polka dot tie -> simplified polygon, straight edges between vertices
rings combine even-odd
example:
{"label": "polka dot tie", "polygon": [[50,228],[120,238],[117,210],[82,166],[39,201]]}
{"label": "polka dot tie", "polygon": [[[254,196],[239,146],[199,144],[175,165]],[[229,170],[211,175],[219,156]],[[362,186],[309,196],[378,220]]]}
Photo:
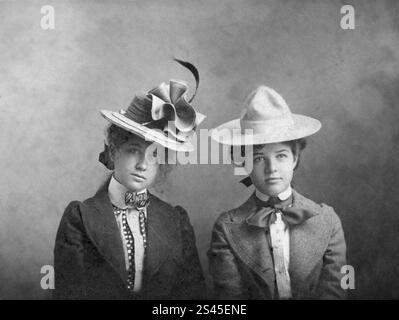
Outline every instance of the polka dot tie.
{"label": "polka dot tie", "polygon": [[127,210],[123,210],[122,213],[122,222],[123,232],[126,242],[128,257],[129,265],[127,279],[127,289],[132,292],[134,288],[135,272],[135,267],[134,238],[130,228],[128,224],[126,214]]}
{"label": "polka dot tie", "polygon": [[133,193],[129,191],[128,190],[125,194],[125,204],[132,208],[135,208],[139,213],[140,231],[143,238],[144,249],[146,249],[147,244],[146,231],[146,222],[145,209],[149,204],[149,196],[147,192],[139,193]]}
{"label": "polka dot tie", "polygon": [[[127,287],[128,291],[132,292],[134,291],[135,277],[135,256],[134,237],[127,220],[127,213],[130,208],[122,209],[114,206],[114,212],[116,216],[121,215],[122,221],[122,229],[125,240],[128,257],[129,267],[127,271]],[[135,208],[139,213],[140,232],[142,236],[144,249],[145,250],[147,246],[146,223],[145,209],[149,202],[146,198],[145,205],[146,206],[140,207],[136,205]]]}

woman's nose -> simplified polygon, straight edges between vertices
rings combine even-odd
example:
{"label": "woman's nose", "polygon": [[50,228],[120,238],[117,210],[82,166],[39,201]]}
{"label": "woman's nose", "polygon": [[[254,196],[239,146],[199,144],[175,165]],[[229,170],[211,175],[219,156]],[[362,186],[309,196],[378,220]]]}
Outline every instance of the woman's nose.
{"label": "woman's nose", "polygon": [[145,171],[147,168],[148,164],[146,159],[145,156],[142,156],[139,161],[138,161],[136,165],[136,169],[143,171]]}
{"label": "woman's nose", "polygon": [[276,165],[275,161],[274,161],[271,159],[266,159],[265,162],[265,172],[267,173],[271,173],[276,171]]}

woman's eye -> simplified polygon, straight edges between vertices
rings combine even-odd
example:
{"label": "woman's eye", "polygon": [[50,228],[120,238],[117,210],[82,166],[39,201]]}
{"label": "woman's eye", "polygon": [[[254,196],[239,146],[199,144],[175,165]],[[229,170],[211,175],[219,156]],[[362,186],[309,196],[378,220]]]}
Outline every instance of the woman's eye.
{"label": "woman's eye", "polygon": [[279,159],[283,159],[287,157],[287,155],[285,154],[278,154],[277,157]]}
{"label": "woman's eye", "polygon": [[133,154],[139,154],[140,152],[140,150],[138,149],[130,149],[129,152]]}
{"label": "woman's eye", "polygon": [[254,157],[254,162],[257,163],[261,162],[263,159],[263,157],[256,157],[255,159]]}

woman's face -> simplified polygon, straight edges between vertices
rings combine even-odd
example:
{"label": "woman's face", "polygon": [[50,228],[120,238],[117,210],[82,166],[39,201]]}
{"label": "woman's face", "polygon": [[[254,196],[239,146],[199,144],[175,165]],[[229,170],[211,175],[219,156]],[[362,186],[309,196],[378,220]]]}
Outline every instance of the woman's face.
{"label": "woman's face", "polygon": [[255,187],[261,192],[270,196],[276,196],[287,189],[291,182],[293,177],[293,173],[297,160],[289,146],[282,143],[275,143],[271,144],[265,144],[261,149],[254,149],[253,154],[253,169],[250,176]]}
{"label": "woman's face", "polygon": [[159,164],[154,161],[148,161],[146,154],[147,149],[152,144],[137,136],[133,136],[116,150],[115,150],[111,156],[114,163],[114,178],[132,192],[137,192],[149,187],[155,180],[158,172]]}

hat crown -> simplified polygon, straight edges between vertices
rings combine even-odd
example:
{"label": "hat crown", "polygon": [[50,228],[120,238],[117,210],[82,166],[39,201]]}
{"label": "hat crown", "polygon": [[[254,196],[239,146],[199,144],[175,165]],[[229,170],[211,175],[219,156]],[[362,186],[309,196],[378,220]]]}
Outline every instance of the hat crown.
{"label": "hat crown", "polygon": [[152,121],[153,120],[151,114],[152,100],[145,93],[141,92],[137,93],[134,98],[128,107],[125,111],[125,116],[132,120],[137,122],[141,124]]}
{"label": "hat crown", "polygon": [[250,93],[244,103],[244,109],[242,115],[239,119],[235,119],[221,125],[212,131],[212,138],[220,143],[235,146],[277,143],[299,139],[309,136],[317,132],[321,127],[321,123],[316,119],[303,115],[292,113],[284,98],[274,90],[266,86],[259,86],[257,89]]}
{"label": "hat crown", "polygon": [[250,94],[247,98],[244,104],[244,112],[241,118],[241,121],[265,121],[281,119],[291,119],[291,111],[288,105],[281,95],[271,88],[264,86],[260,86]]}

